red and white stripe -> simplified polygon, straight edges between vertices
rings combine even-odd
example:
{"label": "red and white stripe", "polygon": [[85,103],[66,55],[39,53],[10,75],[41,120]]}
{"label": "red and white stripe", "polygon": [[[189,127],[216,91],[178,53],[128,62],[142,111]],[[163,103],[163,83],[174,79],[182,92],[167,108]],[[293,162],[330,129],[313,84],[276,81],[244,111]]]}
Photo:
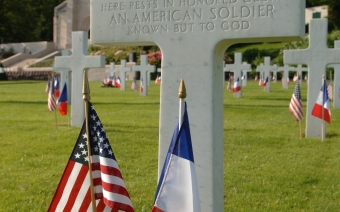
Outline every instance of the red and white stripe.
{"label": "red and white stripe", "polygon": [[92,164],[92,168],[95,196],[96,199],[103,199],[105,204],[110,207],[129,212],[133,212],[134,210],[127,190],[125,185],[119,168],[117,162],[113,159],[103,157],[96,155],[91,155]]}
{"label": "red and white stripe", "polygon": [[303,117],[302,107],[302,103],[301,100],[297,99],[295,95],[293,93],[289,107],[289,109],[292,114],[296,120],[296,121],[300,121]]}
{"label": "red and white stripe", "polygon": [[[48,210],[49,211],[57,211],[55,212],[64,211],[92,211],[91,200],[90,184],[89,175],[89,167],[70,160],[67,165],[54,197]],[[116,212],[116,209],[112,209],[104,205],[103,199],[96,201],[97,207],[97,212],[106,211],[112,211]]]}

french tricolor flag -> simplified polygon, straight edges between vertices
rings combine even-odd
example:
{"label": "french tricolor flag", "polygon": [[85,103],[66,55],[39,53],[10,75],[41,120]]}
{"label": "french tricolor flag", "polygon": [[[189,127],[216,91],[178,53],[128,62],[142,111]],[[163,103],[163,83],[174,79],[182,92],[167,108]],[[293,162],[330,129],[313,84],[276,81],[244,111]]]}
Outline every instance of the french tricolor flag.
{"label": "french tricolor flag", "polygon": [[68,115],[67,114],[67,103],[68,105],[67,100],[68,100],[67,97],[67,87],[66,82],[65,82],[60,96],[57,102],[59,110],[62,116]]}
{"label": "french tricolor flag", "polygon": [[233,93],[237,93],[241,91],[241,87],[239,77],[238,77],[236,81],[234,83]]}
{"label": "french tricolor flag", "polygon": [[325,78],[323,81],[323,85],[322,86],[315,104],[313,109],[312,111],[312,115],[321,119],[322,119],[330,124],[331,120],[331,116],[329,99],[327,91],[326,82]]}
{"label": "french tricolor flag", "polygon": [[177,123],[165,161],[159,181],[153,207],[152,212],[201,212],[198,190],[192,145],[189,124],[188,116],[185,103],[185,109],[183,117],[183,122],[180,129]]}
{"label": "french tricolor flag", "polygon": [[263,87],[267,87],[266,86],[268,82],[268,77],[267,75],[266,79],[263,84]]}

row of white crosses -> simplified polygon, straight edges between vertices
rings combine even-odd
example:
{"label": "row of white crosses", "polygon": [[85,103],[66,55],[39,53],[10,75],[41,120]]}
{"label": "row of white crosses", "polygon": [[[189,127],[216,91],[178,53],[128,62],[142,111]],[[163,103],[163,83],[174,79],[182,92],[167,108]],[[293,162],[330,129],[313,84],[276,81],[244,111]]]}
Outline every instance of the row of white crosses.
{"label": "row of white crosses", "polygon": [[[141,96],[147,96],[148,94],[148,86],[150,86],[151,77],[151,73],[155,71],[155,66],[153,65],[149,65],[148,62],[147,55],[141,55],[141,63],[142,64],[133,66],[133,71],[135,71],[135,72],[139,71],[141,75],[141,79],[143,79],[143,91],[141,92]],[[132,70],[131,68],[126,66],[126,60],[121,60],[121,64],[119,68],[115,68],[115,63],[110,63],[110,69],[107,69],[106,72],[109,72],[112,76],[115,72],[119,72],[121,77],[121,84],[120,88],[121,92],[126,90],[126,74],[127,72],[131,72]]]}
{"label": "row of white crosses", "polygon": [[[270,81],[271,81],[270,77],[270,72],[276,72],[277,70],[277,66],[275,65],[271,66],[270,63],[271,60],[270,57],[264,57],[264,63],[257,67],[256,71],[261,73],[260,74],[264,73],[263,74],[262,76],[265,81],[268,76],[268,81],[264,89],[265,92],[270,92]],[[275,74],[276,76],[276,73]]]}
{"label": "row of white crosses", "polygon": [[327,32],[328,19],[312,19],[310,23],[310,33],[309,46],[307,49],[293,50],[284,50],[284,64],[306,64],[308,67],[308,84],[307,101],[306,124],[306,137],[313,137],[322,138],[322,133],[325,137],[325,135],[322,131],[326,132],[326,125],[323,125],[323,130],[322,127],[322,120],[315,117],[311,115],[313,107],[320,91],[322,84],[322,78],[325,74],[325,72],[327,65],[340,63],[340,49],[335,48],[330,50],[327,46]]}
{"label": "row of white crosses", "polygon": [[247,85],[247,73],[251,71],[251,65],[245,62],[242,62],[242,53],[235,53],[234,56],[234,64],[222,64],[224,65],[223,72],[227,72],[229,71],[234,73],[234,79],[237,80],[238,78],[240,81],[243,75],[242,87]]}

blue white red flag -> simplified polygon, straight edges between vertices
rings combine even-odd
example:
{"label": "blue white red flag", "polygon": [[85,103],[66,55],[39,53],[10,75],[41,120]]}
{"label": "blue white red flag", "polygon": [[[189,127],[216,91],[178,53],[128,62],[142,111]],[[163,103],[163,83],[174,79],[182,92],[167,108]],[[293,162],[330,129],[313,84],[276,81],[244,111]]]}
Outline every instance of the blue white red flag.
{"label": "blue white red flag", "polygon": [[115,82],[115,86],[118,88],[120,88],[121,84],[120,78],[119,76]]}
{"label": "blue white red flag", "polygon": [[327,91],[326,82],[325,78],[323,81],[323,85],[322,86],[315,104],[313,109],[312,111],[312,115],[318,118],[322,119],[330,124],[331,120],[331,116],[329,99]]}
{"label": "blue white red flag", "polygon": [[62,116],[68,115],[67,114],[68,99],[67,94],[67,87],[66,82],[65,82],[60,96],[57,102],[58,106],[58,108]]}
{"label": "blue white red flag", "polygon": [[175,129],[168,151],[159,181],[153,207],[151,212],[201,212],[200,205],[194,160],[191,138],[187,111],[185,103],[185,109],[183,117],[183,122],[180,128],[178,123]]}
{"label": "blue white red flag", "polygon": [[90,186],[89,161],[87,147],[90,143],[91,152],[92,172],[97,212],[108,211],[118,212],[119,211],[134,212],[132,204],[111,146],[107,137],[104,129],[98,116],[90,102],[89,105],[89,116],[88,125],[90,142],[87,141],[86,122],[83,125],[72,153],[63,174],[51,203],[48,211],[92,211]]}
{"label": "blue white red flag", "polygon": [[54,86],[55,92],[55,96],[57,99],[60,95],[60,88],[59,77],[57,76],[55,76],[55,80],[54,83],[55,81]]}
{"label": "blue white red flag", "polygon": [[265,81],[264,81],[262,86],[265,87],[266,87],[266,86],[268,82],[268,76],[267,76]]}
{"label": "blue white red flag", "polygon": [[236,81],[234,83],[233,93],[237,93],[241,91],[241,87],[239,77],[238,77]]}

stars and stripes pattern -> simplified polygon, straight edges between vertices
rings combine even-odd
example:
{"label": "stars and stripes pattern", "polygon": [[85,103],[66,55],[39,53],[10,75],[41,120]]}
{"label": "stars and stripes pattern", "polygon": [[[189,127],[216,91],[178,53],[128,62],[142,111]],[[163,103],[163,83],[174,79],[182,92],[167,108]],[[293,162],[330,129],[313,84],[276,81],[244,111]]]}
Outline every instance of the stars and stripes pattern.
{"label": "stars and stripes pattern", "polygon": [[92,169],[94,186],[95,196],[96,199],[103,199],[104,203],[111,208],[115,208],[119,210],[130,212],[134,211],[128,192],[126,188],[119,168],[112,149],[109,142],[104,129],[98,116],[90,102],[89,105],[89,124],[91,147],[91,153]]}
{"label": "stars and stripes pattern", "polygon": [[55,110],[56,110],[57,106],[55,95],[54,84],[54,79],[52,79],[54,78],[50,79],[49,84],[48,101],[48,110],[51,112]]}
{"label": "stars and stripes pattern", "polygon": [[329,99],[332,100],[333,98],[333,89],[332,85],[333,83],[331,78],[330,81],[330,82],[328,86],[327,87],[327,91]]}
{"label": "stars and stripes pattern", "polygon": [[298,123],[303,117],[302,107],[301,94],[300,89],[299,82],[297,82],[295,87],[294,94],[293,92],[291,100],[290,102],[289,109],[291,113]]}
{"label": "stars and stripes pattern", "polygon": [[[118,210],[129,212],[134,211],[129,195],[126,189],[117,163],[112,149],[103,127],[98,116],[90,102],[89,104],[90,108],[89,113],[89,124],[91,152],[92,170],[93,181],[96,201],[96,207],[98,212],[105,211],[109,211],[118,212]],[[48,211],[92,211],[90,186],[89,163],[87,144],[86,123],[84,122],[76,143],[63,174],[49,208]]]}

